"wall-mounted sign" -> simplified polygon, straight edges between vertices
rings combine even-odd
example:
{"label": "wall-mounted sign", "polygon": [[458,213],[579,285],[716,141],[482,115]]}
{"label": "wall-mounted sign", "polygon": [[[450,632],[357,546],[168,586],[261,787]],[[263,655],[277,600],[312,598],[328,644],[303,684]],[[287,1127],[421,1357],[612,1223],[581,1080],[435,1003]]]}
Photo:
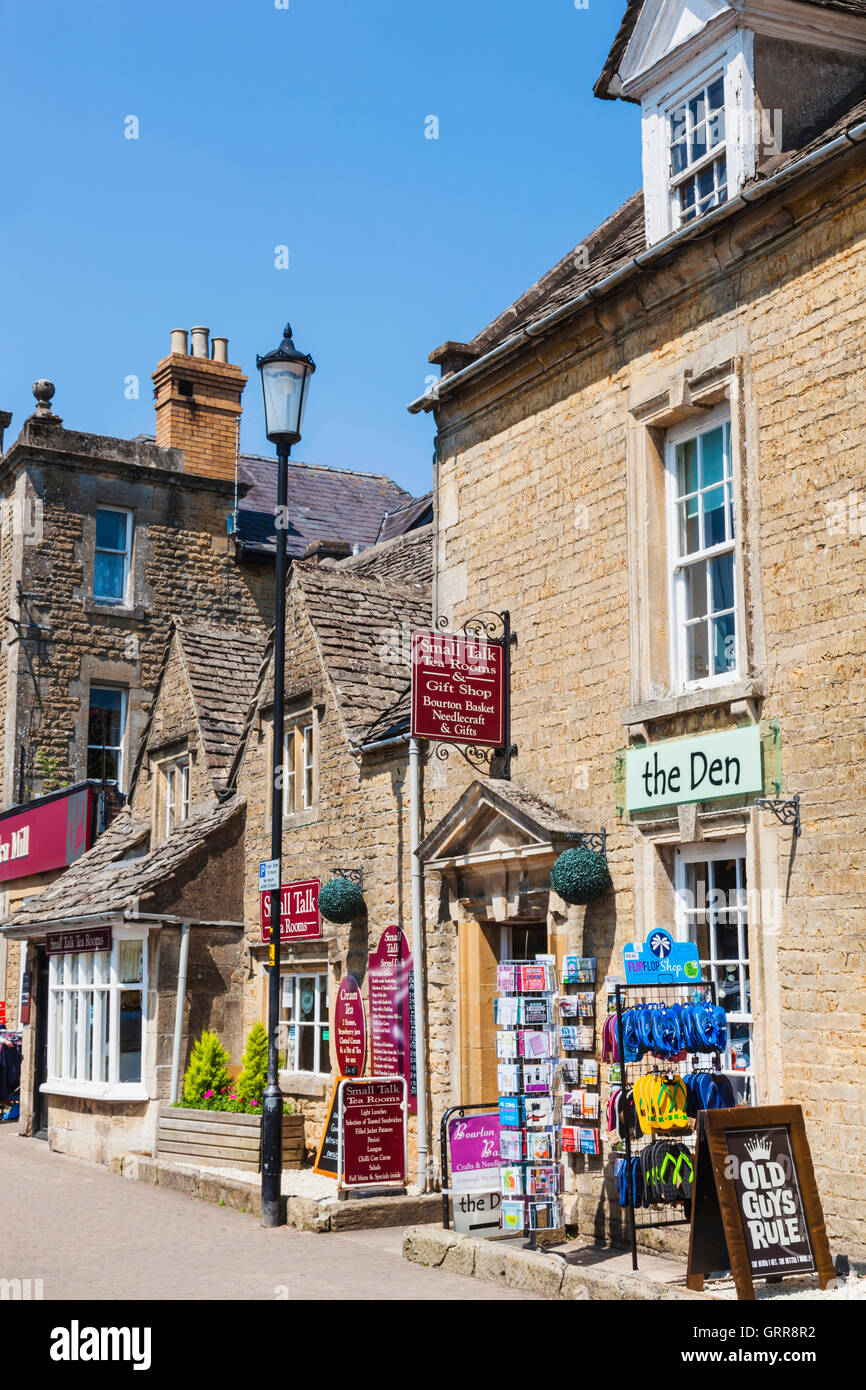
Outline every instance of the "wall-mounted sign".
{"label": "wall-mounted sign", "polygon": [[479,641],[463,636],[425,631],[412,632],[412,673],[411,730],[413,737],[464,744],[479,744],[499,749],[505,742],[505,653],[501,644]]}
{"label": "wall-mounted sign", "polygon": [[701,802],[763,791],[760,733],[758,724],[743,728],[630,748],[626,754],[626,807],[629,812],[687,803]]}
{"label": "wall-mounted sign", "polygon": [[626,984],[666,984],[700,982],[701,974],[698,951],[696,943],[676,941],[669,932],[661,928],[651,931],[643,943],[628,943],[622,948]]}
{"label": "wall-mounted sign", "polygon": [[413,960],[405,933],[397,926],[390,926],[383,932],[376,949],[369,957],[368,981],[370,1022],[371,1068],[373,1073],[380,1076],[403,1076],[407,1083],[409,1111],[414,1114],[417,1110],[413,973]]}
{"label": "wall-mounted sign", "polygon": [[404,1183],[406,1179],[407,1106],[405,1082],[401,1079],[342,1080],[339,1084],[340,1100],[340,1125],[342,1172],[338,1175],[345,1186],[363,1186],[387,1183]]}
{"label": "wall-mounted sign", "polygon": [[334,1018],[335,1047],[338,1072],[342,1077],[359,1077],[363,1075],[366,1058],[366,1019],[363,998],[357,982],[351,975],[345,975],[338,987]]}
{"label": "wall-mounted sign", "polygon": [[97,928],[75,929],[46,933],[46,952],[48,956],[72,953],[96,951],[110,951],[112,944],[112,934],[110,926]]}
{"label": "wall-mounted sign", "polygon": [[713,1110],[700,1112],[688,1266],[687,1287],[701,1291],[706,1273],[731,1268],[739,1299],[754,1300],[754,1279],[818,1272],[822,1289],[835,1277],[801,1106],[776,1106]]}
{"label": "wall-mounted sign", "polygon": [[70,865],[85,852],[92,842],[93,808],[93,792],[89,786],[39,799],[27,807],[0,815],[0,883]]}
{"label": "wall-mounted sign", "polygon": [[[322,938],[322,923],[318,905],[318,896],[321,885],[320,879],[283,884],[281,891],[280,924],[280,942]],[[270,943],[271,933],[271,894],[263,891],[260,895],[260,916],[261,938],[264,943]]]}

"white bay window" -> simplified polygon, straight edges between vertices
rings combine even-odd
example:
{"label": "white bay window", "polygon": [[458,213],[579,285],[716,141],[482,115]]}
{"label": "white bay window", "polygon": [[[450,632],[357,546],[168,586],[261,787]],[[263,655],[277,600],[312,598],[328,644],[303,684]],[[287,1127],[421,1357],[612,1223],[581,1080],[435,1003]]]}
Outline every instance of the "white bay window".
{"label": "white bay window", "polygon": [[137,1092],[143,1091],[143,1045],[147,959],[147,946],[145,937],[115,934],[111,949],[52,955],[49,961],[48,1026],[48,1078],[41,1089],[72,1094],[123,1097],[127,1087]]}

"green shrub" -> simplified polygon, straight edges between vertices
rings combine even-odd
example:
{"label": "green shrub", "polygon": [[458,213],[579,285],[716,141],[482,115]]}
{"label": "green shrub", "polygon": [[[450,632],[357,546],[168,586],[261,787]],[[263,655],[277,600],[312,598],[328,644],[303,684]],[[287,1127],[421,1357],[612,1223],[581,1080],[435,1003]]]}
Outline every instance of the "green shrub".
{"label": "green shrub", "polygon": [[261,1022],[256,1022],[250,1030],[242,1060],[243,1068],[237,1084],[237,1097],[255,1107],[260,1107],[267,1080],[268,1048],[268,1040],[267,1031]]}
{"label": "green shrub", "polygon": [[551,873],[551,885],[555,892],[568,903],[575,905],[586,905],[606,893],[612,884],[605,857],[583,845],[561,853],[553,865]]}
{"label": "green shrub", "polygon": [[227,1068],[230,1056],[221,1045],[216,1034],[205,1029],[193,1047],[189,1064],[184,1077],[183,1092],[183,1105],[194,1108],[202,1108],[206,1105],[205,1096],[209,1092],[213,1095],[229,1090],[229,1078]]}

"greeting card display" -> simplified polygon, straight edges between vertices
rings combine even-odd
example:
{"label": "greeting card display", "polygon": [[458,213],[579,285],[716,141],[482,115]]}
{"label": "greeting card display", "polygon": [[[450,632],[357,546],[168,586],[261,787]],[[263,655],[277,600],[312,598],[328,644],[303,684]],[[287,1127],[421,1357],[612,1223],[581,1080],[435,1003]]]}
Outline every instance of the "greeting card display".
{"label": "greeting card display", "polygon": [[500,1131],[500,1141],[499,1146],[501,1158],[511,1164],[521,1162],[525,1156],[525,1137],[523,1131],[519,1129],[506,1129]]}
{"label": "greeting card display", "polygon": [[524,1204],[520,1201],[509,1200],[501,1202],[500,1215],[501,1227],[516,1234],[522,1232],[524,1228]]}
{"label": "greeting card display", "polygon": [[595,983],[596,977],[596,958],[585,958],[569,954],[564,957],[562,979],[563,983],[572,984],[588,984]]}
{"label": "greeting card display", "polygon": [[513,1197],[524,1194],[524,1177],[522,1167],[517,1166],[500,1167],[500,1190],[503,1196]]}

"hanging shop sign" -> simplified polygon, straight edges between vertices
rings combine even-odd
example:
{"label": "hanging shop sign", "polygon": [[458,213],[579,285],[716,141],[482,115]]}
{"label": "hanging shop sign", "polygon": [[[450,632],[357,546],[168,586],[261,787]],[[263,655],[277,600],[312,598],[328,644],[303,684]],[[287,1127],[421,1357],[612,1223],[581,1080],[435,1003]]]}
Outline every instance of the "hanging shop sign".
{"label": "hanging shop sign", "polygon": [[[320,879],[283,884],[281,891],[280,922],[280,941],[289,941],[319,939],[322,935],[322,921],[318,906],[318,896],[321,885]],[[264,943],[271,943],[271,892],[260,892],[260,916],[261,938]]]}
{"label": "hanging shop sign", "polygon": [[371,1067],[373,1073],[381,1076],[404,1077],[407,1084],[409,1113],[417,1113],[413,961],[407,938],[399,926],[390,926],[383,932],[376,949],[369,958],[368,979],[370,1024]]}
{"label": "hanging shop sign", "polygon": [[626,985],[650,984],[662,985],[700,982],[701,974],[697,945],[692,942],[676,941],[669,932],[660,928],[650,932],[643,943],[627,943],[623,948],[623,957]]}
{"label": "hanging shop sign", "polygon": [[465,1234],[487,1237],[500,1235],[500,1211],[502,1199],[499,1188],[500,1142],[500,1125],[498,1113],[494,1113],[452,1118],[447,1125],[452,1216],[454,1229]]}
{"label": "hanging shop sign", "polygon": [[730,1267],[740,1300],[754,1300],[754,1279],[817,1273],[822,1289],[835,1277],[801,1106],[776,1106],[701,1111],[699,1121],[687,1282],[689,1289],[702,1290],[705,1274]]}
{"label": "hanging shop sign", "polygon": [[7,881],[67,866],[84,854],[92,842],[94,794],[90,785],[39,799],[24,809],[19,808],[0,816],[0,882]]}
{"label": "hanging shop sign", "polygon": [[75,929],[46,933],[46,952],[48,956],[91,951],[110,951],[112,944],[112,934],[110,926],[85,929]]}
{"label": "hanging shop sign", "polygon": [[340,1159],[338,1175],[341,1185],[354,1187],[405,1183],[407,1170],[407,1090],[404,1078],[374,1078],[362,1080],[343,1079],[339,1084],[339,1119]]}
{"label": "hanging shop sign", "polygon": [[500,749],[506,738],[506,650],[502,643],[477,640],[473,637],[428,631],[414,631],[412,635],[412,673],[411,732],[413,737],[462,744],[479,744]]}
{"label": "hanging shop sign", "polygon": [[755,793],[763,791],[760,733],[759,725],[755,724],[744,728],[630,748],[626,754],[626,807],[629,812]]}
{"label": "hanging shop sign", "polygon": [[345,975],[338,986],[335,1008],[335,1046],[338,1072],[343,1077],[360,1077],[364,1072],[367,1042],[366,1019],[363,998],[357,981],[351,975]]}

